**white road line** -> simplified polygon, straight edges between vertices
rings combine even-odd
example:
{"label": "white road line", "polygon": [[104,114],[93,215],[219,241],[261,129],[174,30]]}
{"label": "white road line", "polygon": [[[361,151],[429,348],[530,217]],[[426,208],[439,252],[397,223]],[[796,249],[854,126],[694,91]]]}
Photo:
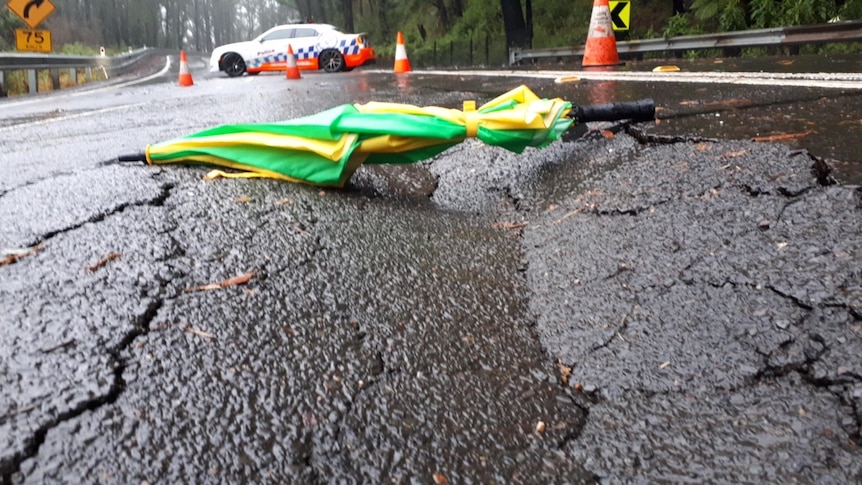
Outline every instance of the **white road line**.
{"label": "white road line", "polygon": [[122,110],[133,108],[145,105],[149,103],[141,102],[142,103],[137,103],[111,107],[97,110],[71,114],[48,119],[46,119],[3,127],[0,127],[0,133],[8,131],[30,128],[36,126],[44,125],[49,123],[65,121],[76,119]]}
{"label": "white road line", "polygon": [[862,74],[856,73],[772,73],[732,72],[668,72],[592,71],[519,71],[515,70],[497,71],[467,70],[450,71],[438,70],[412,71],[412,75],[471,76],[500,77],[516,77],[542,79],[554,79],[573,76],[581,79],[605,81],[667,82],[686,83],[727,84],[789,86],[846,89],[862,89]]}
{"label": "white road line", "polygon": [[[89,89],[85,88],[79,91],[71,92],[54,91],[53,94],[70,97],[82,96],[134,85],[152,80],[162,76],[169,71],[171,64],[170,57],[166,56],[165,66],[158,72],[149,76],[140,79],[136,79],[120,83]],[[7,107],[12,107],[28,105],[44,101],[45,97],[36,97],[34,98],[29,98],[18,101],[6,102],[0,103],[0,106]]]}

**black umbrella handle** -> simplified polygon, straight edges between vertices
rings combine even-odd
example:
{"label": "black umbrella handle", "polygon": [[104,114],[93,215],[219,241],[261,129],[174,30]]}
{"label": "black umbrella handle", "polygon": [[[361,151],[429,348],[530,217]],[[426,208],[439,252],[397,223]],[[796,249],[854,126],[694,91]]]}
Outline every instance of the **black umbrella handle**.
{"label": "black umbrella handle", "polygon": [[118,162],[136,162],[140,161],[145,162],[147,161],[146,154],[142,152],[140,153],[124,154],[117,157]]}
{"label": "black umbrella handle", "polygon": [[98,166],[106,166],[115,165],[123,163],[138,162],[147,162],[146,154],[142,152],[143,153],[137,153],[120,155],[116,158],[98,162]]}
{"label": "black umbrella handle", "polygon": [[655,119],[655,105],[653,99],[643,99],[639,101],[610,103],[587,106],[573,106],[569,116],[575,119],[579,123],[599,121],[610,121],[625,120],[629,119],[633,121],[649,121]]}

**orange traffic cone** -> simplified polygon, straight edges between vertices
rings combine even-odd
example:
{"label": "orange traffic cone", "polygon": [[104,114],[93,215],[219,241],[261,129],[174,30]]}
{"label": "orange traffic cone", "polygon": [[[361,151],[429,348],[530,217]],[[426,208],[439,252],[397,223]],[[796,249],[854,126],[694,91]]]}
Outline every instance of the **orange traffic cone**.
{"label": "orange traffic cone", "polygon": [[395,73],[403,73],[411,71],[411,67],[407,56],[402,33],[400,30],[397,34],[397,41],[395,57],[394,70]]}
{"label": "orange traffic cone", "polygon": [[607,66],[619,64],[619,58],[612,26],[608,0],[594,0],[589,29],[582,66],[586,67],[597,66]]}
{"label": "orange traffic cone", "polygon": [[191,75],[189,70],[187,57],[185,52],[181,50],[180,58],[180,62],[179,77],[178,82],[180,86],[192,86],[194,83]]}
{"label": "orange traffic cone", "polygon": [[301,77],[299,70],[297,66],[296,59],[291,45],[288,45],[286,63],[286,79],[300,79]]}

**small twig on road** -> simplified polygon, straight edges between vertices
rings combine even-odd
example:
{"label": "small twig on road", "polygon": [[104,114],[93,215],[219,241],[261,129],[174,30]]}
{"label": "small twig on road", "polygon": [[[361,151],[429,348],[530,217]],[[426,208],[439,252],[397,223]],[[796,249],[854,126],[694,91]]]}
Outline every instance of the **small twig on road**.
{"label": "small twig on road", "polygon": [[50,348],[46,349],[40,350],[41,353],[46,354],[73,346],[77,343],[75,339],[72,339],[67,341]]}
{"label": "small twig on road", "polygon": [[122,257],[119,253],[114,252],[110,252],[110,253],[98,262],[90,266],[86,266],[85,269],[90,270],[88,271],[94,272],[103,267],[109,262]]}
{"label": "small twig on road", "polygon": [[202,291],[215,290],[233,286],[241,285],[247,283],[258,271],[253,271],[248,273],[234,277],[215,283],[194,287],[188,288],[184,290],[187,293]]}
{"label": "small twig on road", "polygon": [[31,404],[26,406],[19,408],[14,409],[1,416],[0,417],[0,422],[6,419],[11,418],[19,414],[25,413],[33,410],[37,408],[37,404]]}
{"label": "small twig on road", "polygon": [[204,331],[196,329],[192,327],[185,327],[184,330],[186,333],[190,333],[204,338],[210,339],[214,339],[215,337],[214,335]]}
{"label": "small twig on road", "polygon": [[29,248],[19,249],[7,249],[0,251],[0,253],[3,257],[0,261],[0,267],[10,265],[25,257],[38,253],[44,246],[45,242],[43,241],[37,245]]}
{"label": "small twig on road", "polygon": [[780,134],[765,136],[753,137],[751,140],[755,142],[770,142],[779,141],[798,138],[804,137],[810,134],[812,132],[808,132],[790,133]]}

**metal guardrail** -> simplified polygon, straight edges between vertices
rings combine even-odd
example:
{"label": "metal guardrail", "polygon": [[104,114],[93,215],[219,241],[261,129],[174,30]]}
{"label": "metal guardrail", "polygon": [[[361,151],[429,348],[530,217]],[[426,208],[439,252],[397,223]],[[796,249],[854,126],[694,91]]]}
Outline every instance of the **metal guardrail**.
{"label": "metal guardrail", "polygon": [[77,85],[79,70],[83,70],[85,77],[91,80],[95,79],[95,73],[101,72],[104,79],[126,73],[150,54],[153,49],[144,48],[110,57],[92,56],[54,55],[6,53],[0,53],[0,95],[1,97],[6,73],[13,71],[27,71],[29,93],[33,94],[38,91],[38,81],[37,76],[39,71],[50,71],[54,90],[60,89],[60,71],[67,71],[71,79],[72,84]]}
{"label": "metal guardrail", "polygon": [[[862,20],[854,20],[812,25],[764,29],[693,36],[683,36],[671,38],[649,39],[616,43],[618,54],[622,57],[641,57],[644,53],[673,52],[717,49],[721,50],[773,46],[785,46],[822,43],[862,41]],[[509,65],[516,65],[525,60],[554,57],[584,56],[584,46],[574,46],[548,49],[509,49]]]}

